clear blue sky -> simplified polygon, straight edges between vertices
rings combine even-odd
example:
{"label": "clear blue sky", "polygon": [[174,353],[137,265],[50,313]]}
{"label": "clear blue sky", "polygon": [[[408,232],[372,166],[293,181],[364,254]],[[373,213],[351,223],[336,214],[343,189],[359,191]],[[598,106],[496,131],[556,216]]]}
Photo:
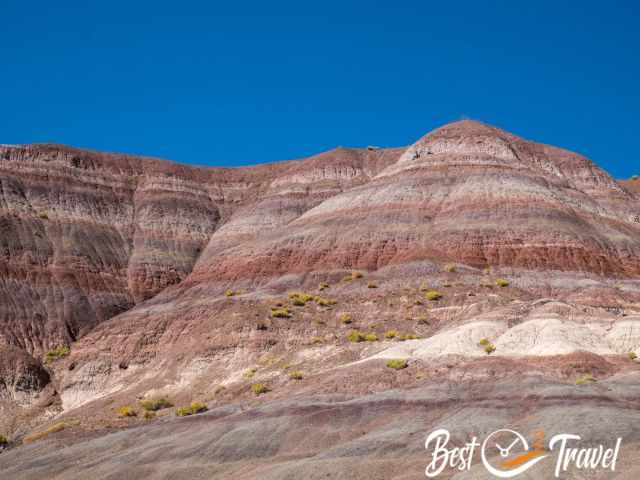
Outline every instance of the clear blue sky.
{"label": "clear blue sky", "polygon": [[101,150],[146,154],[201,165],[239,165],[302,157],[337,146],[408,145],[433,128],[464,116],[488,122],[530,139],[562,146],[585,154],[619,178],[639,172],[640,80],[640,2],[632,1],[390,1],[201,1],[45,1],[3,0],[0,9],[0,143],[55,142]]}

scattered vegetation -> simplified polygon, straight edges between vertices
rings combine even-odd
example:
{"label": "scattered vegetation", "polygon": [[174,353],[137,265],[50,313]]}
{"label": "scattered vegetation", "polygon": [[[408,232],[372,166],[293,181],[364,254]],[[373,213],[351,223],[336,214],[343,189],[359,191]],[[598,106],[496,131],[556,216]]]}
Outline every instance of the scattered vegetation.
{"label": "scattered vegetation", "polygon": [[[45,431],[35,433],[24,438],[23,441],[25,444],[40,440],[47,437],[48,435],[59,432],[65,429],[74,425],[74,423],[68,422],[59,422],[44,430]],[[75,424],[80,424],[76,420]]]}
{"label": "scattered vegetation", "polygon": [[133,417],[137,416],[137,413],[132,406],[124,406],[119,408],[117,412],[119,417]]}
{"label": "scattered vegetation", "polygon": [[378,336],[374,333],[368,333],[370,334],[366,334],[364,338],[366,342],[374,342],[378,341]]}
{"label": "scattered vegetation", "polygon": [[633,361],[635,361],[637,359],[637,355],[634,351],[628,353],[628,358]]}
{"label": "scattered vegetation", "polygon": [[576,385],[585,385],[589,384],[594,383],[597,381],[592,375],[593,374],[586,374],[581,377],[580,377],[575,381]]}
{"label": "scattered vegetation", "polygon": [[251,388],[252,388],[253,393],[257,396],[268,393],[270,390],[268,386],[262,383],[256,383],[258,384],[253,384]]}
{"label": "scattered vegetation", "polygon": [[298,292],[289,293],[289,298],[294,305],[300,306],[304,306],[308,302],[314,300],[315,296],[306,293]]}
{"label": "scattered vegetation", "polygon": [[334,305],[338,302],[334,301],[336,300],[328,299],[318,296],[314,296],[314,300],[318,306],[329,306]]}
{"label": "scattered vegetation", "polygon": [[330,286],[328,283],[322,282],[324,283],[320,283],[318,289],[320,291],[322,291],[331,287]]}
{"label": "scattered vegetation", "polygon": [[155,411],[145,411],[143,415],[143,418],[146,420],[151,420],[157,417]]}
{"label": "scattered vegetation", "polygon": [[510,283],[507,280],[500,278],[495,281],[496,286],[501,287],[501,288],[508,287]]}
{"label": "scattered vegetation", "polygon": [[347,336],[348,340],[353,343],[357,343],[365,341],[365,335],[361,332],[360,332],[356,330],[350,332]]}
{"label": "scattered vegetation", "polygon": [[56,348],[47,352],[46,355],[46,362],[49,363],[65,357],[69,355],[71,349],[67,346],[60,346]]}
{"label": "scattered vegetation", "polygon": [[367,288],[374,289],[374,288],[378,288],[377,284],[373,282],[369,282],[367,286]]}
{"label": "scattered vegetation", "polygon": [[7,438],[5,436],[1,435],[0,436],[0,446],[3,446],[8,444],[9,442]]}
{"label": "scattered vegetation", "polygon": [[452,264],[446,264],[444,268],[446,272],[453,273],[457,272],[456,271],[456,266]]}
{"label": "scattered vegetation", "polygon": [[491,342],[486,338],[482,338],[479,342],[478,344],[483,347],[491,344]]}
{"label": "scattered vegetation", "polygon": [[40,212],[38,215],[39,218],[43,220],[48,220],[49,218],[47,213],[45,212]]}
{"label": "scattered vegetation", "polygon": [[206,405],[202,403],[198,402],[192,402],[190,406],[178,408],[176,411],[176,416],[188,416],[198,414],[207,411],[208,409]]}
{"label": "scattered vegetation", "polygon": [[384,336],[388,339],[392,339],[397,337],[401,334],[396,330],[389,330],[385,332]]}
{"label": "scattered vegetation", "polygon": [[289,373],[289,378],[295,380],[302,380],[304,376],[302,371],[294,371]]}
{"label": "scattered vegetation", "polygon": [[424,281],[419,288],[420,291],[424,292],[429,291],[430,288],[429,287]]}
{"label": "scattered vegetation", "polygon": [[496,347],[492,344],[487,344],[489,345],[484,346],[484,351],[485,351],[487,355],[489,355],[496,351]]}
{"label": "scattered vegetation", "polygon": [[146,411],[150,411],[154,412],[163,409],[173,407],[173,405],[167,398],[161,397],[162,398],[142,400],[139,405]]}
{"label": "scattered vegetation", "polygon": [[344,324],[351,324],[353,320],[351,315],[348,313],[343,313],[339,318],[341,323]]}
{"label": "scattered vegetation", "polygon": [[386,366],[393,369],[397,370],[401,370],[402,369],[407,368],[408,364],[407,360],[403,359],[391,359],[386,362]]}
{"label": "scattered vegetation", "polygon": [[311,338],[311,343],[314,344],[320,344],[324,343],[324,339],[322,337],[316,336]]}
{"label": "scattered vegetation", "polygon": [[430,301],[437,301],[441,299],[443,295],[439,292],[434,290],[430,290],[425,293],[425,298]]}
{"label": "scattered vegetation", "polygon": [[288,308],[272,308],[271,315],[272,317],[277,318],[290,318],[292,315]]}
{"label": "scattered vegetation", "polygon": [[398,338],[398,340],[402,341],[409,340],[413,340],[422,338],[414,334],[403,334],[405,335],[400,335]]}
{"label": "scattered vegetation", "polygon": [[235,295],[235,292],[232,290],[227,290],[225,293],[225,294],[227,297],[231,297]]}

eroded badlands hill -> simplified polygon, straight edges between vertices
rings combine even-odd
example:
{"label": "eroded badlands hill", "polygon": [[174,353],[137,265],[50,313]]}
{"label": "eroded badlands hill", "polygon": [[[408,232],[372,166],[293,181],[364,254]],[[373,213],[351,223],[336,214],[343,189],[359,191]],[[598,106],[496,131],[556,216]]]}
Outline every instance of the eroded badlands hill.
{"label": "eroded badlands hill", "polygon": [[[187,167],[153,159],[88,152],[56,146],[0,147],[0,342],[6,363],[0,371],[0,408],[12,418],[0,425],[17,443],[46,431],[48,425],[65,421],[65,443],[140,423],[140,417],[118,418],[117,408],[162,395],[179,404],[199,400],[221,409],[202,426],[202,440],[210,441],[225,424],[214,419],[248,410],[263,416],[262,403],[276,400],[278,412],[290,405],[303,421],[329,401],[345,422],[335,425],[338,436],[357,443],[349,425],[366,405],[383,405],[386,390],[431,392],[435,381],[456,391],[440,413],[453,416],[461,400],[467,409],[486,381],[491,405],[530,398],[536,381],[548,390],[533,407],[550,421],[573,402],[565,402],[547,418],[556,390],[564,388],[586,412],[608,401],[618,416],[638,407],[616,393],[640,373],[630,354],[640,352],[640,201],[634,181],[619,184],[587,158],[561,149],[533,143],[479,122],[460,121],[435,130],[405,149],[339,149],[302,160],[235,169]],[[252,457],[252,465],[286,461],[298,421],[282,424],[280,451],[238,451],[238,458]],[[614,386],[615,393],[574,394],[576,380],[589,375]],[[387,414],[405,428],[412,411],[412,392],[389,397],[399,411]],[[219,466],[221,455],[203,472],[251,475],[243,466]],[[370,455],[375,444],[373,437],[336,456]],[[333,437],[328,434],[300,455],[324,455]],[[384,366],[388,358],[406,358],[410,368],[396,372]],[[112,444],[98,440],[77,455],[98,455]],[[394,428],[371,423],[363,431],[388,438]],[[516,422],[522,412],[501,418],[499,404],[486,422]],[[43,472],[37,464],[15,476],[28,479]],[[250,387],[263,382],[272,391],[256,398]],[[384,478],[406,478],[383,461],[380,472],[396,472]],[[70,353],[60,350],[43,363],[44,352],[70,345]],[[103,464],[104,479],[124,472]],[[290,472],[307,468],[304,462],[281,467]],[[236,432],[236,440],[243,445],[250,440]],[[232,428],[245,429],[242,415]],[[605,435],[606,421],[593,429]],[[292,371],[300,372],[302,379],[289,378]]]}

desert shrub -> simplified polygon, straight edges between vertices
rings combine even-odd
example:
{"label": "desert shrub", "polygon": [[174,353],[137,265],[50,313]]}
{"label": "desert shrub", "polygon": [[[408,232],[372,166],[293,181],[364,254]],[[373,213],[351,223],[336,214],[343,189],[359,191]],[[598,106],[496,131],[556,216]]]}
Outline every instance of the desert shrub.
{"label": "desert shrub", "polygon": [[119,408],[117,412],[120,417],[133,417],[137,416],[137,412],[130,406],[124,406]]}
{"label": "desert shrub", "polygon": [[244,372],[243,377],[247,379],[252,379],[257,371],[257,368],[251,368]]}
{"label": "desert shrub", "polygon": [[495,281],[496,286],[503,288],[509,286],[509,282],[507,280],[500,278]]}
{"label": "desert shrub", "polygon": [[232,290],[227,290],[225,293],[225,294],[227,297],[231,297],[235,295],[235,292]]}
{"label": "desert shrub", "polygon": [[320,344],[324,343],[324,339],[322,337],[316,336],[311,338],[311,343],[314,344]]}
{"label": "desert shrub", "polygon": [[587,374],[583,376],[578,378],[575,383],[577,384],[575,385],[584,385],[594,383],[596,382],[596,380],[591,374]]}
{"label": "desert shrub", "polygon": [[330,286],[328,283],[322,282],[324,283],[320,283],[318,289],[320,291],[322,291],[331,287]]}
{"label": "desert shrub", "polygon": [[1,435],[0,436],[0,446],[5,445],[7,445],[9,442],[7,438],[5,436]]}
{"label": "desert shrub", "polygon": [[346,275],[348,276],[343,277],[342,281],[345,282],[351,282],[353,279],[351,275]]}
{"label": "desert shrub", "polygon": [[252,388],[253,393],[257,396],[268,393],[270,390],[268,386],[264,384],[260,383],[256,383],[258,384],[253,384],[251,388]]}
{"label": "desert shrub", "polygon": [[286,308],[274,308],[276,309],[272,309],[271,314],[272,317],[277,318],[290,318],[292,315],[288,309]]}
{"label": "desert shrub", "polygon": [[334,301],[336,300],[328,299],[318,296],[315,296],[314,299],[317,305],[322,306],[329,306],[334,305],[338,302]]}
{"label": "desert shrub", "polygon": [[365,336],[362,332],[356,331],[351,331],[347,336],[348,340],[353,343],[357,343],[365,341]]}
{"label": "desert shrub", "polygon": [[634,351],[628,353],[628,358],[633,361],[635,361],[637,359],[637,355]]}
{"label": "desert shrub", "polygon": [[442,285],[444,286],[442,287],[447,288],[451,288],[452,286],[452,284],[448,283]]}
{"label": "desert shrub", "polygon": [[486,338],[482,338],[478,343],[479,345],[484,347],[485,346],[489,345],[492,343]]}
{"label": "desert shrub", "polygon": [[353,271],[351,275],[352,279],[359,279],[363,277],[363,275],[362,273],[357,271]]}
{"label": "desert shrub", "polygon": [[289,373],[289,378],[295,380],[299,380],[303,379],[303,372],[299,371],[294,371]]}
{"label": "desert shrub", "polygon": [[35,433],[25,437],[23,440],[23,443],[27,444],[47,437],[48,435],[59,432],[73,425],[79,424],[78,420],[71,422],[59,422],[51,426],[45,430],[40,432]]}
{"label": "desert shrub", "polygon": [[167,398],[161,397],[162,398],[142,400],[139,405],[145,410],[148,411],[157,411],[162,409],[167,408],[173,407],[173,405]]}
{"label": "desert shrub", "polygon": [[366,342],[374,342],[378,341],[378,336],[374,333],[368,333],[370,334],[366,334],[364,338]]}
{"label": "desert shrub", "polygon": [[193,402],[188,406],[179,408],[175,411],[177,416],[188,416],[193,415],[207,411],[208,409],[206,405],[202,403],[198,402]]}
{"label": "desert shrub", "polygon": [[143,418],[146,420],[151,420],[157,417],[155,411],[145,411],[143,415]]}
{"label": "desert shrub", "polygon": [[414,305],[418,306],[423,305],[423,302],[419,299],[417,299],[414,301]]}
{"label": "desert shrub", "polygon": [[67,346],[60,346],[56,348],[47,352],[46,355],[46,363],[50,363],[54,361],[68,356],[70,352],[70,348]]}
{"label": "desert shrub", "polygon": [[341,323],[346,324],[351,324],[353,320],[351,315],[348,313],[343,313],[339,318]]}
{"label": "desert shrub", "polygon": [[367,288],[374,289],[374,288],[378,288],[377,284],[373,282],[369,282],[367,286]]}
{"label": "desert shrub", "polygon": [[398,338],[403,341],[408,340],[412,340],[419,339],[420,337],[414,334],[403,334],[405,335],[400,335]]}
{"label": "desert shrub", "polygon": [[302,306],[306,304],[308,302],[314,300],[314,296],[306,293],[298,292],[293,292],[289,294],[289,297],[294,305]]}
{"label": "desert shrub", "polygon": [[443,295],[439,292],[434,290],[430,290],[425,293],[425,298],[430,301],[437,301],[441,299]]}
{"label": "desert shrub", "polygon": [[456,266],[452,264],[446,264],[444,268],[446,272],[453,273],[457,272],[456,271]]}
{"label": "desert shrub", "polygon": [[47,213],[45,212],[40,212],[38,215],[39,218],[43,220],[48,220],[49,218]]}
{"label": "desert shrub", "polygon": [[484,351],[489,355],[495,351],[496,351],[496,347],[492,344],[489,344],[484,346]]}
{"label": "desert shrub", "polygon": [[292,304],[295,306],[304,306],[307,304],[302,299],[295,297],[297,298],[292,299]]}
{"label": "desert shrub", "polygon": [[398,336],[399,336],[399,332],[396,330],[389,330],[384,333],[385,338],[392,339]]}
{"label": "desert shrub", "polygon": [[408,365],[407,360],[403,359],[391,359],[386,362],[386,366],[393,369],[398,370],[406,368]]}

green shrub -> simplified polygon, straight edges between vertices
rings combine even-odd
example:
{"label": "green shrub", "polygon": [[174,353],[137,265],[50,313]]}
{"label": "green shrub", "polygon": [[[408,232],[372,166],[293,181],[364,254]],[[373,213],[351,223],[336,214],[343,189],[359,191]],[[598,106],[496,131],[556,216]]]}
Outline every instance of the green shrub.
{"label": "green shrub", "polygon": [[484,347],[484,351],[489,355],[494,352],[496,351],[496,347],[492,344],[489,344]]}
{"label": "green shrub", "polygon": [[591,374],[587,374],[583,376],[578,378],[575,383],[577,384],[575,385],[584,385],[594,383],[597,381]]}
{"label": "green shrub", "polygon": [[289,378],[295,380],[299,380],[303,379],[303,372],[299,371],[294,371],[289,373]]}
{"label": "green shrub", "polygon": [[293,300],[292,298],[292,304],[295,306],[304,306],[307,304],[302,299],[298,298],[294,298]]}
{"label": "green shrub", "polygon": [[399,336],[399,332],[396,330],[389,330],[384,333],[385,338],[392,339],[398,336]]}
{"label": "green shrub", "polygon": [[420,337],[414,334],[405,334],[400,336],[399,335],[399,340],[403,341],[408,340],[412,340],[419,339]]}
{"label": "green shrub", "polygon": [[347,336],[348,340],[353,343],[357,343],[365,341],[365,336],[362,332],[356,331],[351,331]]}
{"label": "green shrub", "polygon": [[50,363],[54,361],[68,356],[70,352],[70,348],[67,346],[60,346],[56,348],[47,352],[46,355],[46,363]]}
{"label": "green shrub", "polygon": [[35,433],[25,437],[22,443],[27,444],[45,438],[50,434],[57,433],[67,428],[75,425],[79,425],[80,421],[74,421],[66,422],[62,421],[54,424],[45,430],[40,432]]}
{"label": "green shrub", "polygon": [[351,315],[348,313],[343,313],[340,317],[340,319],[341,323],[346,324],[351,324],[353,320]]}
{"label": "green shrub", "polygon": [[509,286],[509,282],[507,280],[500,278],[495,281],[495,283],[497,286],[502,288],[507,287]]}
{"label": "green shrub", "polygon": [[202,403],[198,402],[192,402],[190,406],[178,408],[176,411],[176,416],[188,416],[193,415],[207,411],[208,409],[206,405]]}
{"label": "green shrub", "polygon": [[425,293],[425,298],[430,301],[437,301],[441,299],[443,295],[439,292],[434,290],[430,290]]}
{"label": "green shrub", "polygon": [[268,386],[264,384],[260,383],[256,383],[258,384],[253,384],[251,388],[252,388],[253,393],[257,396],[268,393],[270,390]]}
{"label": "green shrub", "polygon": [[329,306],[334,305],[338,302],[334,301],[336,300],[328,299],[318,296],[315,296],[314,299],[317,305],[322,306]]}
{"label": "green shrub", "polygon": [[628,353],[628,358],[633,361],[635,361],[637,359],[637,355],[634,351]]}
{"label": "green shrub", "polygon": [[398,370],[402,369],[407,368],[408,364],[407,360],[403,359],[391,359],[386,362],[386,366],[393,369]]}
{"label": "green shrub", "polygon": [[290,318],[292,315],[289,310],[290,309],[284,308],[274,308],[276,309],[272,309],[271,314],[272,317],[277,318]]}
{"label": "green shrub", "polygon": [[120,417],[133,417],[137,416],[137,412],[130,406],[124,406],[119,408],[117,412]]}
{"label": "green shrub", "polygon": [[235,292],[232,290],[227,290],[225,293],[225,294],[227,297],[231,297],[235,295]]}
{"label": "green shrub", "polygon": [[161,397],[162,398],[142,400],[140,404],[143,409],[147,411],[157,411],[162,409],[167,408],[173,407],[173,405],[167,398]]}
{"label": "green shrub", "polygon": [[0,436],[0,446],[7,445],[9,442],[7,438],[5,436],[1,435]]}
{"label": "green shrub", "polygon": [[365,335],[364,339],[368,342],[374,342],[378,341],[378,336],[374,333],[369,333]]}
{"label": "green shrub", "polygon": [[491,342],[486,338],[482,338],[479,342],[478,344],[483,347],[491,344]]}
{"label": "green shrub", "polygon": [[303,306],[308,302],[314,300],[315,297],[312,295],[300,292],[291,292],[293,293],[289,293],[289,297],[294,305]]}

